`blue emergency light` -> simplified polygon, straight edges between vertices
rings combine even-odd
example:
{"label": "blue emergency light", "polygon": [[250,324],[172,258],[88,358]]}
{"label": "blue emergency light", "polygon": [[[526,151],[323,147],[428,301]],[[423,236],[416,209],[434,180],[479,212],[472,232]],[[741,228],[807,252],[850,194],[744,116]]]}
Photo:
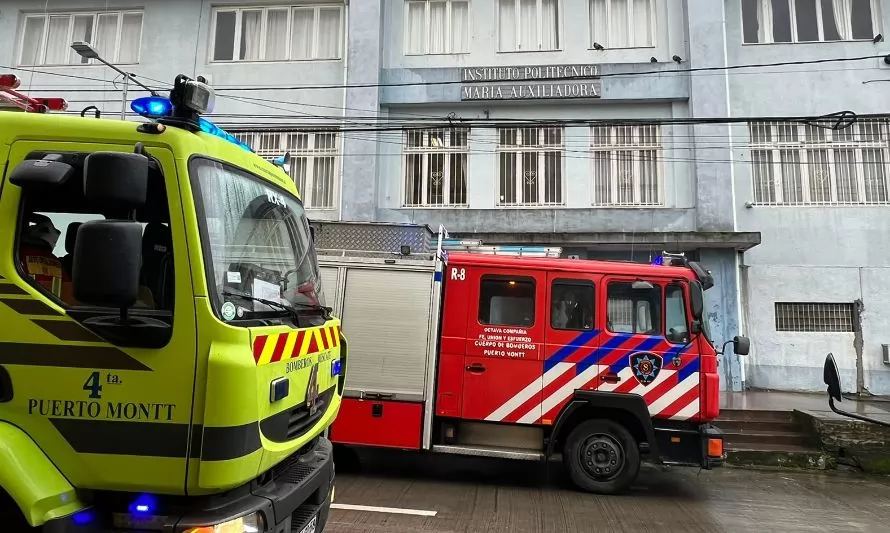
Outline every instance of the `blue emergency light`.
{"label": "blue emergency light", "polygon": [[664,263],[664,256],[660,255],[654,258],[651,263],[653,265],[662,266]]}
{"label": "blue emergency light", "polygon": [[[139,98],[132,101],[130,106],[133,111],[141,116],[151,119],[157,119],[171,116],[173,112],[173,104],[169,98],[158,96],[148,96]],[[248,151],[253,152],[251,147],[238,139],[233,135],[209,121],[203,118],[198,118],[198,125],[201,131],[219,137]]]}
{"label": "blue emergency light", "polygon": [[332,362],[331,369],[331,373],[332,377],[338,376],[340,373],[342,364],[340,359],[337,359]]}

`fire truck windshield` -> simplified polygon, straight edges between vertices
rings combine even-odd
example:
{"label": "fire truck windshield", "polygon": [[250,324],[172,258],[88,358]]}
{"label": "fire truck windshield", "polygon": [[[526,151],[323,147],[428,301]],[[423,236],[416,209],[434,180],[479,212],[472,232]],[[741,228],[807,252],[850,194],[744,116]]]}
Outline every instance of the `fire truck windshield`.
{"label": "fire truck windshield", "polygon": [[[208,268],[207,274],[215,307],[227,320],[248,319],[257,312],[268,313],[281,312],[281,306],[268,303],[277,303],[300,309],[314,308],[325,305],[316,258],[312,245],[309,227],[302,204],[296,197],[244,171],[211,160],[196,158],[190,163],[190,172],[196,193],[196,206],[202,229],[203,251]],[[232,309],[227,300],[238,306],[237,318],[225,315]]]}

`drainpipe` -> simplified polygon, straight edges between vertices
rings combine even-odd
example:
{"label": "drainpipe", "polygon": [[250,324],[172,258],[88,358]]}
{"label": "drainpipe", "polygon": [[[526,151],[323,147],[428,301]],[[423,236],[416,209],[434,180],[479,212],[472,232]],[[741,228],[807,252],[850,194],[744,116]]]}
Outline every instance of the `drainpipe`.
{"label": "drainpipe", "polygon": [[347,111],[347,92],[348,68],[349,40],[350,0],[345,0],[344,4],[344,25],[343,48],[343,91],[342,104],[341,129],[339,137],[340,152],[339,185],[340,190],[338,194],[339,198],[338,220],[343,220],[343,197],[345,169],[345,135],[343,131],[345,127]]}

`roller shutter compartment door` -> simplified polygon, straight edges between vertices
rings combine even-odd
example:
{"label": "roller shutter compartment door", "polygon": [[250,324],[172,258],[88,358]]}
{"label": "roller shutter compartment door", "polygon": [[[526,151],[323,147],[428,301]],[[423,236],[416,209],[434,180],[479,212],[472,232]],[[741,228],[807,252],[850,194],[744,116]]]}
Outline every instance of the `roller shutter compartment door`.
{"label": "roller shutter compartment door", "polygon": [[423,396],[428,348],[432,276],[431,272],[392,271],[350,268],[347,273],[343,315],[343,330],[349,342],[346,389],[351,392],[361,391],[393,394],[396,398],[419,399]]}

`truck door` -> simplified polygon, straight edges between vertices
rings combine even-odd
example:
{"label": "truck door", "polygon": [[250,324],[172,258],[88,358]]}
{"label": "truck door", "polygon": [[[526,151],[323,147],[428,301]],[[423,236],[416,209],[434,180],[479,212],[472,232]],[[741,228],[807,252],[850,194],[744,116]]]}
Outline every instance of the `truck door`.
{"label": "truck door", "polygon": [[600,277],[578,273],[550,272],[547,277],[548,287],[548,314],[545,337],[543,387],[541,417],[541,424],[551,424],[576,389],[595,390],[598,385],[602,367],[598,364],[597,353],[599,341],[595,318],[596,283]]}
{"label": "truck door", "polygon": [[662,332],[663,286],[655,279],[644,280],[637,278],[607,277],[602,284],[599,299],[600,305],[606,312],[601,315],[602,335],[597,357],[599,364],[604,366],[599,390],[621,392],[647,393],[658,385],[657,380],[665,376],[661,373],[666,346]]}
{"label": "truck door", "polygon": [[74,298],[71,283],[73,252],[80,223],[113,217],[118,209],[85,200],[82,163],[84,155],[96,151],[133,152],[133,145],[21,140],[12,145],[9,160],[10,172],[27,158],[38,158],[44,153],[66,154],[75,168],[68,180],[54,188],[25,189],[5,182],[0,203],[0,251],[0,363],[9,374],[16,394],[8,403],[0,403],[0,418],[21,428],[42,448],[74,486],[108,490],[131,490],[136,485],[147,491],[175,493],[182,490],[189,454],[190,419],[196,360],[196,326],[188,256],[174,154],[166,148],[152,147],[145,149],[157,164],[148,173],[148,201],[135,211],[136,220],[144,224],[139,299],[129,311],[130,319],[157,325],[154,331],[170,330],[170,338],[150,344],[141,340],[144,328],[103,329],[102,317],[118,317],[119,310],[85,305]]}
{"label": "truck door", "polygon": [[462,417],[466,419],[506,422],[534,423],[540,418],[543,365],[542,352],[546,318],[545,307],[546,276],[540,271],[497,269],[476,267],[467,269],[469,278],[468,318],[462,401]]}

